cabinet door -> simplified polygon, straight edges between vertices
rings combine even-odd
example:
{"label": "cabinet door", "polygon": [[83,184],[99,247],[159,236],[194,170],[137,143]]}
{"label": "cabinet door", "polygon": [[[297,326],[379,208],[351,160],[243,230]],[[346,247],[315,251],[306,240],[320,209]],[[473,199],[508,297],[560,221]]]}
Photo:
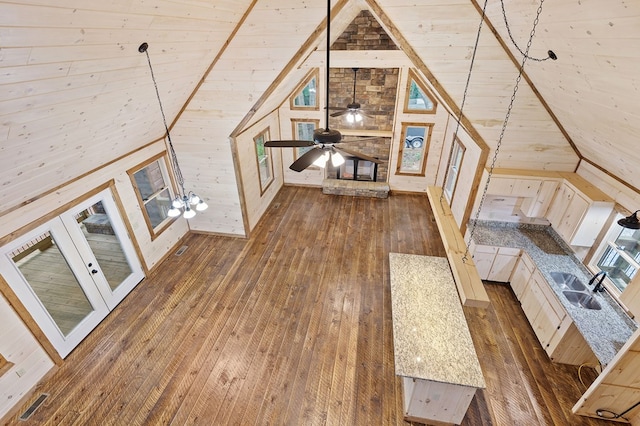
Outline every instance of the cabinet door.
{"label": "cabinet door", "polygon": [[575,191],[563,182],[553,200],[548,213],[547,218],[551,223],[554,229],[558,229],[569,204],[575,193]]}
{"label": "cabinet door", "polygon": [[557,229],[557,232],[562,236],[564,240],[571,244],[575,233],[589,207],[589,202],[578,193],[576,193],[572,198],[565,212]]}
{"label": "cabinet door", "polygon": [[538,287],[538,283],[532,277],[529,281],[529,285],[525,289],[522,295],[521,302],[521,306],[529,322],[532,326],[541,309],[540,298],[538,294],[540,291]]}
{"label": "cabinet door", "polygon": [[488,280],[500,282],[509,282],[520,253],[520,249],[501,247],[498,250],[492,265],[488,276]]}
{"label": "cabinet door", "polygon": [[489,275],[495,258],[498,250],[497,247],[480,245],[476,245],[474,249],[473,258],[476,268],[479,274],[481,279],[485,280],[489,279]]}
{"label": "cabinet door", "polygon": [[512,195],[513,189],[516,179],[496,176],[492,176],[487,191],[488,194],[501,195]]}
{"label": "cabinet door", "polygon": [[540,189],[536,197],[534,198],[525,199],[522,204],[522,212],[528,217],[545,217],[549,208],[554,195],[558,187],[558,182],[553,180],[546,180],[541,183]]}
{"label": "cabinet door", "polygon": [[536,288],[535,295],[540,305],[540,311],[532,323],[532,327],[543,348],[548,351],[550,343],[556,332],[560,327],[560,325],[565,315],[565,312],[546,281],[539,271],[535,270],[531,280],[534,282],[529,285]]}
{"label": "cabinet door", "polygon": [[515,295],[518,300],[521,300],[524,292],[528,284],[532,274],[533,268],[529,265],[531,265],[529,256],[523,252],[517,263],[510,283]]}
{"label": "cabinet door", "polygon": [[512,195],[519,197],[532,198],[537,196],[541,186],[542,181],[538,179],[516,179],[513,186]]}

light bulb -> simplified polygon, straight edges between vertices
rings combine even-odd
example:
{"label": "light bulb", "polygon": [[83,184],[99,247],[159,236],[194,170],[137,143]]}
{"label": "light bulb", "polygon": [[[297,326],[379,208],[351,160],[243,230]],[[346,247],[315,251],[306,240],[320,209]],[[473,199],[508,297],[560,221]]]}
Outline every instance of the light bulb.
{"label": "light bulb", "polygon": [[180,208],[184,207],[185,204],[181,197],[177,196],[173,201],[172,204],[173,208],[179,209]]}
{"label": "light bulb", "polygon": [[187,219],[193,218],[196,214],[196,212],[192,209],[187,206],[187,207],[184,212],[183,215],[184,218]]}
{"label": "light bulb", "polygon": [[345,159],[344,158],[340,153],[336,151],[331,154],[332,165],[335,167],[338,167],[345,163]]}
{"label": "light bulb", "polygon": [[172,217],[177,217],[180,215],[180,211],[178,208],[171,206],[173,207],[169,209],[167,213],[168,216],[174,218]]}
{"label": "light bulb", "polygon": [[208,204],[201,199],[200,200],[196,206],[197,207],[195,207],[197,211],[203,211],[207,209],[208,208]]}
{"label": "light bulb", "polygon": [[346,115],[346,120],[349,124],[353,124],[355,120],[354,114],[351,112]]}
{"label": "light bulb", "polygon": [[195,205],[199,203],[200,202],[200,198],[195,194],[191,194],[191,195],[189,198],[189,202],[191,205]]}
{"label": "light bulb", "polygon": [[316,159],[313,164],[321,168],[324,168],[326,164],[326,163],[329,159],[330,155],[329,152],[324,152],[321,156]]}
{"label": "light bulb", "polygon": [[354,115],[355,121],[359,123],[360,122],[364,119],[363,118],[361,114],[359,113],[355,113]]}

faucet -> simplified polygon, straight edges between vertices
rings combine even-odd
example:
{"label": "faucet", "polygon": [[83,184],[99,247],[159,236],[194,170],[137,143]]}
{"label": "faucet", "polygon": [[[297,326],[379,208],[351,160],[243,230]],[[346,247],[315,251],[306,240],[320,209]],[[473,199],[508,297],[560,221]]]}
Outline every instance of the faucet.
{"label": "faucet", "polygon": [[606,276],[607,276],[607,272],[603,270],[601,270],[601,271],[597,273],[589,280],[588,285],[592,285],[599,276],[600,278],[595,286],[594,285],[593,291],[596,292],[600,292],[604,290],[602,283]]}

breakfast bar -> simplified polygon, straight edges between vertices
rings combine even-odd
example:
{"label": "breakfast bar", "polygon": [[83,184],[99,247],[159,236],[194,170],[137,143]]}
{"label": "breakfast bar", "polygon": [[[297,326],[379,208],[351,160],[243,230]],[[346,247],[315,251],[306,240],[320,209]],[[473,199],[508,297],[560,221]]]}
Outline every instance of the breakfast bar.
{"label": "breakfast bar", "polygon": [[411,421],[434,421],[443,423],[460,424],[477,389],[485,388],[485,382],[447,259],[440,257],[389,253],[394,343],[395,374],[402,377],[405,418]]}

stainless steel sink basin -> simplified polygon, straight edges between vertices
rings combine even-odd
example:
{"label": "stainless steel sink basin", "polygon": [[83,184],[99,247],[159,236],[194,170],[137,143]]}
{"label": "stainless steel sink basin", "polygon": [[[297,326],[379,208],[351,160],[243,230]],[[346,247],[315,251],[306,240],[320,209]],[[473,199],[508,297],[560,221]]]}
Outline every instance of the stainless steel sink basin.
{"label": "stainless steel sink basin", "polygon": [[559,272],[551,272],[550,274],[553,280],[564,289],[580,291],[586,290],[586,286],[574,275],[569,273]]}
{"label": "stainless steel sink basin", "polygon": [[562,292],[569,302],[575,306],[587,309],[594,310],[600,310],[601,306],[597,300],[590,294],[576,291],[566,290]]}

